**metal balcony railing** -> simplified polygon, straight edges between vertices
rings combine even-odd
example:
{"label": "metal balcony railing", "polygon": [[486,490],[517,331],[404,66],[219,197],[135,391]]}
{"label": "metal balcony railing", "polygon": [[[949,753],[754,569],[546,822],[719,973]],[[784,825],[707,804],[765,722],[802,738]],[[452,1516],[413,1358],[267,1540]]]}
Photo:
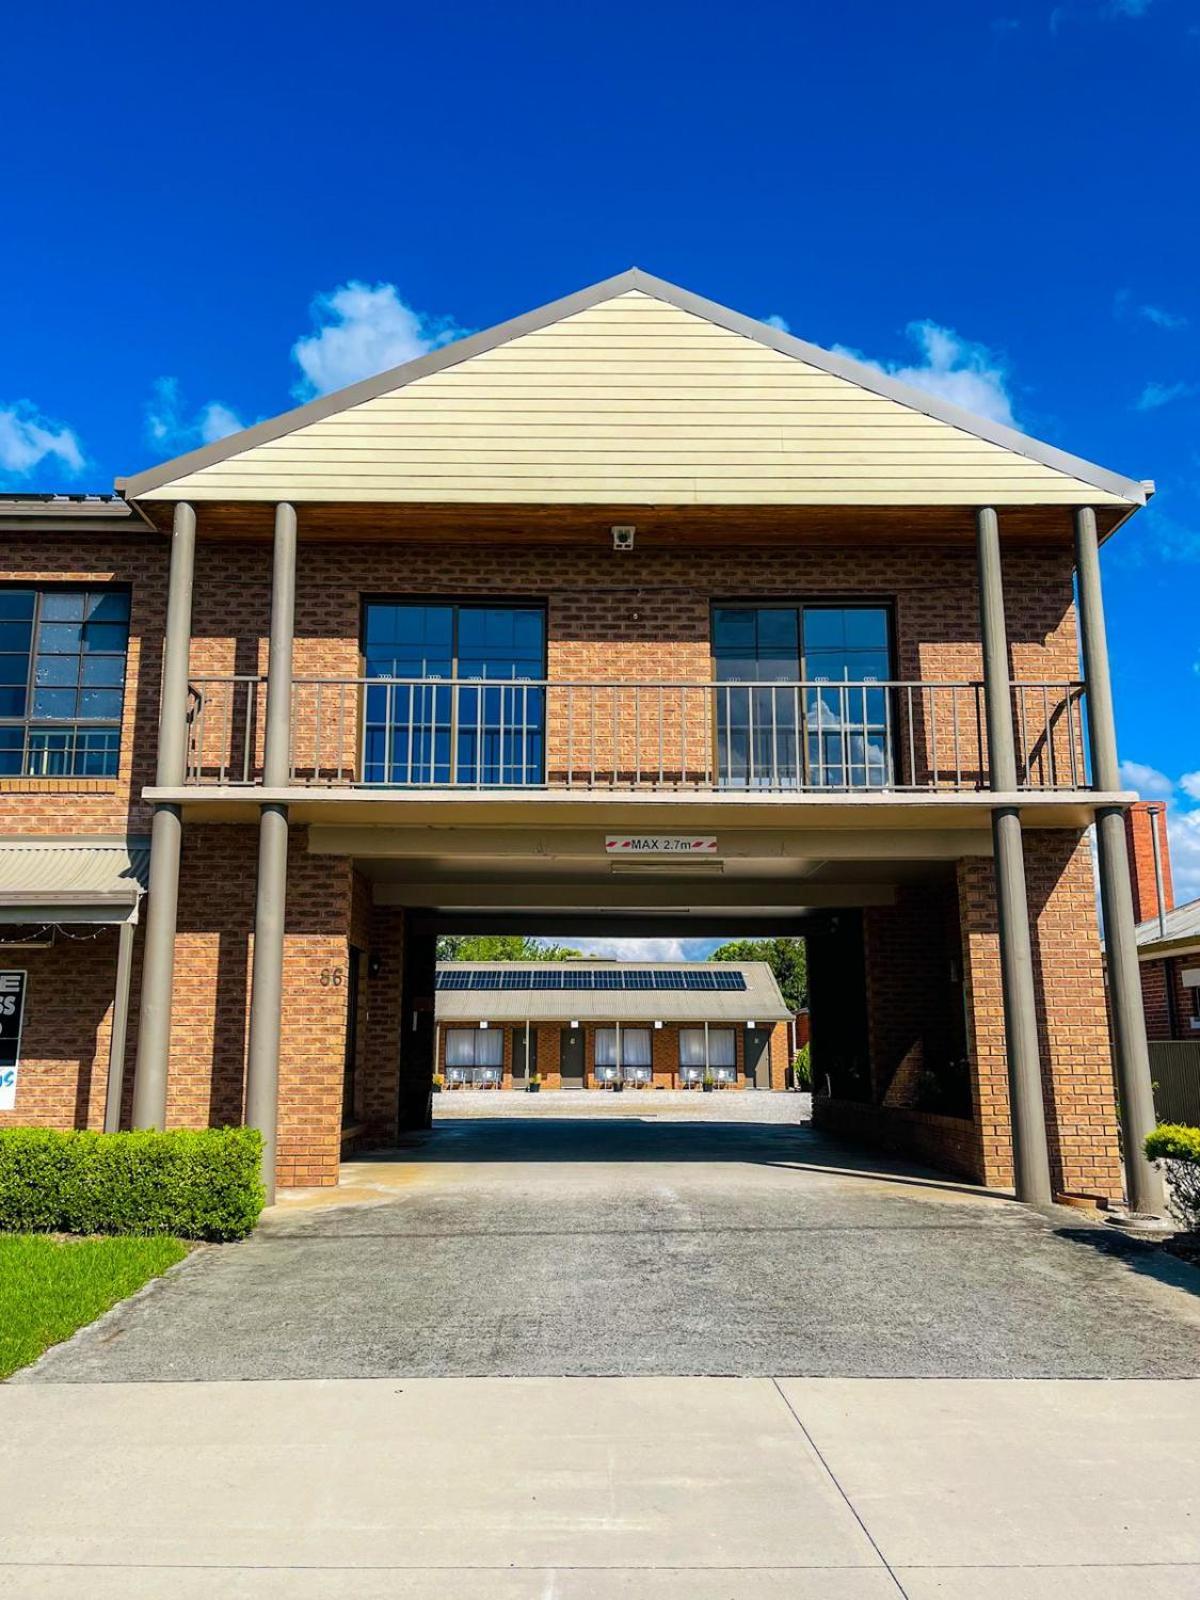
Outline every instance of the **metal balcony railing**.
{"label": "metal balcony railing", "polygon": [[[291,710],[291,785],[439,790],[667,791],[685,793],[972,792],[988,788],[988,751],[981,682],[820,681],[755,683],[502,681],[354,677],[293,680]],[[249,786],[261,783],[266,681],[256,675],[192,678],[189,720],[188,783]],[[1019,786],[1031,790],[1075,790],[1089,787],[1083,753],[1083,688],[1076,682],[1014,682],[1011,687]]]}

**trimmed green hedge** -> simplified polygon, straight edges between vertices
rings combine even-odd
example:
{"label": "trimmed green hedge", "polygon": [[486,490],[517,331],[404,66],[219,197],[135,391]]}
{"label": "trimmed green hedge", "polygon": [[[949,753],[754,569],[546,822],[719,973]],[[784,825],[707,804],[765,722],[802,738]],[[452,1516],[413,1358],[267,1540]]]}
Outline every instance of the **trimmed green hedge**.
{"label": "trimmed green hedge", "polygon": [[243,1238],[254,1228],[265,1199],[260,1173],[262,1141],[259,1131],[247,1128],[102,1133],[31,1128],[0,1129],[0,1230],[12,1232],[57,1232],[77,1234],[171,1235],[182,1238],[221,1241]]}
{"label": "trimmed green hedge", "polygon": [[1173,1212],[1189,1229],[1200,1231],[1200,1129],[1184,1125],[1162,1124],[1146,1137],[1144,1147],[1149,1159],[1165,1162],[1170,1188],[1170,1205]]}

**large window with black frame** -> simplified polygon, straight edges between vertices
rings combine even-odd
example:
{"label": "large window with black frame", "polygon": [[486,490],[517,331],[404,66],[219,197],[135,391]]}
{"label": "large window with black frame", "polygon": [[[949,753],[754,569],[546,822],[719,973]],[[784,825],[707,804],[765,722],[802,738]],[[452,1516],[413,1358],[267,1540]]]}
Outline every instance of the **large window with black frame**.
{"label": "large window with black frame", "polygon": [[891,785],[893,776],[887,684],[891,676],[892,647],[890,613],[884,604],[795,603],[719,604],[712,609],[712,631],[719,780],[723,788],[876,790]]}
{"label": "large window with black frame", "polygon": [[0,776],[75,777],[112,777],[118,772],[131,596],[127,590],[111,587],[0,587]]}
{"label": "large window with black frame", "polygon": [[545,751],[545,609],[538,603],[411,601],[371,598],[364,606],[363,650],[366,685],[363,768],[366,783],[411,786],[511,787],[542,783]]}

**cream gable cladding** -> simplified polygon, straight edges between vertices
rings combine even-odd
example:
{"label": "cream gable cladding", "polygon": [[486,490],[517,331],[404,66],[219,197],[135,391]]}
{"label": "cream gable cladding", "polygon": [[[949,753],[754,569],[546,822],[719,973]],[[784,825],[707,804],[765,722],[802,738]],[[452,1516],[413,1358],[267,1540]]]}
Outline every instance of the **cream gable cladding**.
{"label": "cream gable cladding", "polygon": [[187,473],[142,491],[142,499],[205,501],[309,501],[715,505],[1127,504],[1129,500],[656,297],[634,289],[322,417],[236,453]]}

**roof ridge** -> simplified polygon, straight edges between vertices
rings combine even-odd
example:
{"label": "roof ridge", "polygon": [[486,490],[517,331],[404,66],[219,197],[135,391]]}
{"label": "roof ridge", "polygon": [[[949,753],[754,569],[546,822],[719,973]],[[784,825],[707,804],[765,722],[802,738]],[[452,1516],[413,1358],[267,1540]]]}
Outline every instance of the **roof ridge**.
{"label": "roof ridge", "polygon": [[115,479],[116,488],[131,499],[333,415],[445,370],[635,289],[709,322],[945,424],[1140,506],[1148,497],[1147,486],[954,405],[926,391],[913,388],[864,363],[823,349],[635,267],[329,394],[130,477]]}

